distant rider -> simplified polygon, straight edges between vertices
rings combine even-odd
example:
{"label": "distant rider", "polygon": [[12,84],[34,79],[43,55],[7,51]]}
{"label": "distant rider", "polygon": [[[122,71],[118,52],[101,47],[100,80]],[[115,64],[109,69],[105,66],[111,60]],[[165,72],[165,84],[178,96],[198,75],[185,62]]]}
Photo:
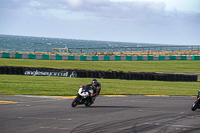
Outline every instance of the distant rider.
{"label": "distant rider", "polygon": [[198,92],[197,99],[200,97],[200,89]]}
{"label": "distant rider", "polygon": [[94,92],[94,93],[90,95],[92,98],[92,102],[94,102],[96,98],[100,93],[101,89],[101,84],[96,80],[98,79],[94,79],[93,78],[92,83],[84,85],[84,86],[88,85],[87,86],[91,87]]}

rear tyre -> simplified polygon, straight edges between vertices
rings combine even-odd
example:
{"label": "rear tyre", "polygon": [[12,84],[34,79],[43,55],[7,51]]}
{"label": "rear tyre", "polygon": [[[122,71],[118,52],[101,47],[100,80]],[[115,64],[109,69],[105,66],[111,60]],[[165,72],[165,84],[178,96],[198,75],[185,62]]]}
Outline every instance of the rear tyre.
{"label": "rear tyre", "polygon": [[90,100],[86,103],[85,104],[86,107],[89,107],[94,103]]}
{"label": "rear tyre", "polygon": [[91,105],[91,103],[89,102],[85,104],[86,107],[90,107]]}

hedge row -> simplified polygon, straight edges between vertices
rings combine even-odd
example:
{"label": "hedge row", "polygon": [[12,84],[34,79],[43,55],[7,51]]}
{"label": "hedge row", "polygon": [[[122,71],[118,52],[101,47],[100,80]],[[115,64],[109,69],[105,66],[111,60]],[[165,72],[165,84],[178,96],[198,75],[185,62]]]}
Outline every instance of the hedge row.
{"label": "hedge row", "polygon": [[34,71],[39,70],[37,71],[52,72],[68,72],[70,75],[72,72],[76,72],[77,76],[77,77],[84,78],[98,78],[113,79],[117,79],[136,80],[149,80],[168,81],[197,81],[198,77],[197,75],[193,74],[183,74],[167,73],[163,73],[145,72],[132,72],[114,71],[110,71],[112,70],[106,71],[96,71],[86,70],[68,69],[59,69],[43,68],[39,68],[21,67],[16,67],[4,66],[0,66],[0,74],[7,74],[24,75],[25,73],[25,71]]}

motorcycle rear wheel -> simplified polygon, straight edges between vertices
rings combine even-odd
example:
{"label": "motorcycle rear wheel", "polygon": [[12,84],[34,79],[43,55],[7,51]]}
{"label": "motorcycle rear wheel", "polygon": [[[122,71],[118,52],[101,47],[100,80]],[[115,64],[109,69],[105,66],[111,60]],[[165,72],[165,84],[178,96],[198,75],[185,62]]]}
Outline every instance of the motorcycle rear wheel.
{"label": "motorcycle rear wheel", "polygon": [[85,103],[86,108],[87,107],[90,107],[91,105],[91,103],[89,102],[87,103]]}

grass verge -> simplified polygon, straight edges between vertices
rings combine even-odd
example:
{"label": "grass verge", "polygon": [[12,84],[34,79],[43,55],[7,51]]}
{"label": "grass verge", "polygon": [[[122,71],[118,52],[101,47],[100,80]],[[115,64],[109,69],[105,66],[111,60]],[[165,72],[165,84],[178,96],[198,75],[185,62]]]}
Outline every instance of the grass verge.
{"label": "grass verge", "polygon": [[[78,87],[85,84],[90,83],[92,79],[90,78],[77,78],[59,77],[37,76],[14,75],[0,75],[0,94],[5,95],[35,95],[58,96],[64,96],[77,95]],[[101,95],[164,95],[187,96],[196,96],[199,86],[199,82],[176,82],[156,81],[136,80],[104,79],[98,79],[102,85]]]}
{"label": "grass verge", "polygon": [[64,69],[62,68],[69,69],[75,69],[96,70],[101,70],[106,71],[110,69],[114,71],[122,71],[126,72],[130,71],[135,72],[159,72],[180,73],[200,73],[200,69],[199,68],[200,64],[200,60],[179,60],[153,61],[80,61],[60,60],[42,60],[22,59],[21,59],[0,58],[0,66],[14,66],[35,67],[56,68]]}

